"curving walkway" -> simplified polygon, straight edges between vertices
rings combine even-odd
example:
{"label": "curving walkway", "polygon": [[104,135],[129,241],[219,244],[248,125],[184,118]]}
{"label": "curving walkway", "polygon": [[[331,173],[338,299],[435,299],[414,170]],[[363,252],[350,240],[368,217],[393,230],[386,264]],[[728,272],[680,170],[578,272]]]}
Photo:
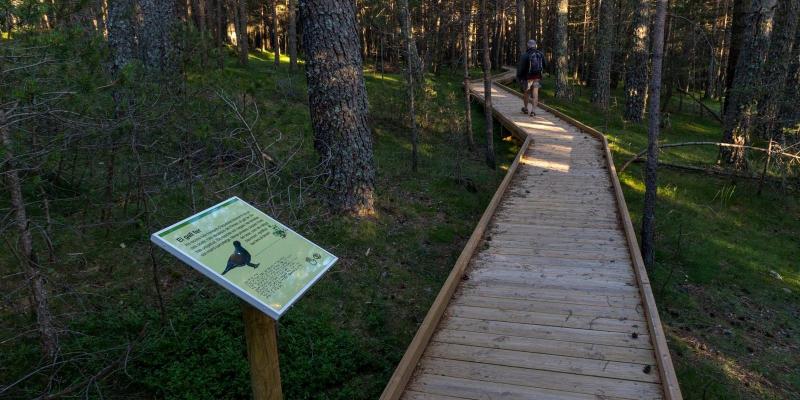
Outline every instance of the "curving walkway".
{"label": "curving walkway", "polygon": [[[537,110],[536,118],[520,114],[521,102],[515,93],[495,84],[492,96],[497,120],[526,141],[515,162],[383,394],[382,399],[433,400],[482,399],[677,399],[681,397],[655,306],[605,140],[585,125],[581,129],[545,110]],[[483,101],[483,82],[471,83],[471,91],[478,100]]]}

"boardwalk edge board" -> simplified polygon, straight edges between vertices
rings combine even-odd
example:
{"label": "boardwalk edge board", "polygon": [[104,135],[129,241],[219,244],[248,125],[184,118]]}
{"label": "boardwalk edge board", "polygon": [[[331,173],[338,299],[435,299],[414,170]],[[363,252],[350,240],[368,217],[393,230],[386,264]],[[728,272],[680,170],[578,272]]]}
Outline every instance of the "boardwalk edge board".
{"label": "boardwalk edge board", "polygon": [[[667,400],[680,400],[682,396],[675,372],[661,321],[657,309],[654,297],[627,206],[621,187],[607,140],[603,133],[547,105],[540,102],[540,107],[601,141],[611,181],[621,218],[622,225],[629,247],[636,277],[645,307],[646,319],[651,331],[659,369],[664,387],[664,395]],[[502,84],[494,82],[500,87],[521,98],[517,92]]]}

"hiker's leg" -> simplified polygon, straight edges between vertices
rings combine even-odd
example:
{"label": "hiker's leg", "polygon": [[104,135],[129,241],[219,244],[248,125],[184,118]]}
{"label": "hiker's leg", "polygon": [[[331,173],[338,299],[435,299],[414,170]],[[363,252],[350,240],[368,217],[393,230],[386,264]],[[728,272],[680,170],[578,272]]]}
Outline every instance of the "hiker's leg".
{"label": "hiker's leg", "polygon": [[528,107],[528,91],[523,91],[523,104],[525,109],[529,108]]}
{"label": "hiker's leg", "polygon": [[523,105],[526,110],[527,108],[528,102],[527,83],[525,80],[520,80],[520,86],[522,90]]}
{"label": "hiker's leg", "polygon": [[538,100],[539,84],[540,80],[536,80],[532,86],[532,108],[534,109],[538,107]]}

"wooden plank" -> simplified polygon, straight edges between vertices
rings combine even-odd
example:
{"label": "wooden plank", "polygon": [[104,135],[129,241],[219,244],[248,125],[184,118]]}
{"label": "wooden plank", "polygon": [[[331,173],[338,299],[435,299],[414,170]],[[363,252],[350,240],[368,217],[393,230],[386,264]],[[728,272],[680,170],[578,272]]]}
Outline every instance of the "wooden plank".
{"label": "wooden plank", "polygon": [[486,270],[492,270],[504,273],[524,272],[530,274],[531,278],[525,279],[534,279],[531,277],[541,277],[545,279],[550,279],[572,277],[576,280],[596,279],[603,280],[616,280],[622,282],[636,282],[632,272],[624,269],[610,269],[606,268],[602,269],[593,267],[573,267],[539,266],[518,264],[496,263],[489,263],[476,261],[472,265],[471,273],[480,272]]}
{"label": "wooden plank", "polygon": [[516,237],[513,241],[504,235],[501,240],[491,241],[488,242],[492,248],[513,249],[511,248],[526,249],[530,248],[541,250],[572,250],[578,252],[587,252],[601,251],[624,255],[629,252],[627,246],[616,244],[612,241],[605,240],[594,242],[575,242],[568,239],[547,237],[533,238]]}
{"label": "wooden plank", "polygon": [[659,382],[659,375],[651,368],[650,373],[644,373],[645,366],[641,364],[627,363],[605,360],[600,360],[535,353],[524,353],[516,351],[434,342],[430,343],[425,353],[426,356],[487,364],[570,373],[577,375],[618,378],[643,382]]}
{"label": "wooden plank", "polygon": [[574,290],[560,289],[553,289],[531,288],[523,286],[514,286],[502,285],[490,282],[483,282],[480,286],[472,285],[471,282],[465,282],[463,290],[467,293],[483,296],[492,297],[500,297],[523,300],[534,301],[542,301],[559,302],[571,304],[575,304],[630,308],[641,307],[641,302],[639,298],[639,294],[617,295],[608,295],[588,294]]}
{"label": "wooden plank", "polygon": [[582,375],[536,369],[530,369],[486,364],[429,357],[424,359],[419,369],[423,372],[428,374],[517,385],[602,396],[611,396],[628,399],[659,399],[663,398],[660,385],[653,383]]}
{"label": "wooden plank", "polygon": [[605,305],[589,305],[565,303],[550,301],[527,301],[509,298],[482,296],[469,293],[462,289],[454,300],[452,304],[492,308],[503,310],[513,310],[584,316],[625,319],[639,321],[644,321],[644,314],[640,307],[617,307]]}
{"label": "wooden plank", "polygon": [[558,282],[573,283],[593,283],[607,287],[627,287],[635,285],[635,279],[633,275],[607,274],[600,272],[585,271],[576,273],[571,270],[554,271],[550,270],[546,271],[539,271],[496,267],[496,268],[485,266],[481,268],[474,266],[469,271],[468,275],[470,279],[475,279],[479,277],[501,277],[507,279],[515,279],[524,282],[528,282],[532,281],[558,283]]}
{"label": "wooden plank", "polygon": [[[596,396],[583,394],[513,385],[482,381],[448,377],[440,375],[420,374],[409,388],[414,391],[436,394],[450,395],[472,400],[488,400],[492,399],[515,400],[598,400]],[[604,400],[619,400],[619,398],[607,397]]]}
{"label": "wooden plank", "polygon": [[528,136],[525,141],[486,209],[452,270],[435,300],[403,357],[397,367],[381,396],[382,400],[394,400],[399,399],[413,373],[414,369],[438,323],[467,266],[476,248],[482,239],[492,217],[518,166],[524,150],[530,145],[531,140]]}
{"label": "wooden plank", "polygon": [[557,290],[563,292],[568,291],[576,295],[609,296],[617,296],[624,295],[631,296],[638,295],[638,290],[635,286],[609,285],[604,282],[595,284],[590,281],[580,282],[549,282],[531,281],[523,282],[505,277],[501,276],[477,276],[475,277],[469,276],[469,285],[488,285],[501,286],[508,290],[513,290],[516,288],[539,291],[552,290]]}
{"label": "wooden plank", "polygon": [[476,257],[480,260],[495,262],[511,262],[530,263],[534,265],[553,265],[577,267],[587,266],[596,267],[608,267],[612,268],[617,267],[622,268],[630,266],[630,261],[625,259],[595,260],[578,259],[567,257],[542,257],[538,256],[506,255],[487,253],[481,253]]}
{"label": "wooden plank", "polygon": [[442,329],[435,335],[433,340],[438,342],[449,343],[533,353],[549,354],[591,359],[616,361],[646,365],[655,365],[655,357],[652,350],[626,347],[571,342],[538,338],[523,337],[491,333],[472,332],[447,329]]}
{"label": "wooden plank", "polygon": [[408,390],[403,393],[402,400],[461,400],[465,398],[433,394],[414,391]]}
{"label": "wooden plank", "polygon": [[484,247],[483,251],[491,254],[548,257],[594,260],[616,260],[625,257],[626,254],[610,249],[599,249],[591,250],[587,249],[581,250],[536,248],[532,246],[528,248],[497,246],[490,245]]}
{"label": "wooden plank", "polygon": [[[457,317],[448,317],[442,321],[441,328],[464,331],[487,333],[556,340],[570,342],[606,345],[610,346],[629,347],[644,349],[652,349],[649,335],[639,331],[634,339],[632,334],[616,332],[597,331],[582,329],[546,326],[531,324],[526,324],[498,321],[490,321]],[[642,331],[647,330],[643,326]]]}
{"label": "wooden plank", "polygon": [[581,316],[569,314],[558,314],[511,310],[503,310],[490,308],[456,305],[451,305],[445,313],[456,317],[520,323],[530,323],[540,325],[617,332],[634,332],[646,326],[642,321],[634,321],[621,318],[606,318],[598,316]]}

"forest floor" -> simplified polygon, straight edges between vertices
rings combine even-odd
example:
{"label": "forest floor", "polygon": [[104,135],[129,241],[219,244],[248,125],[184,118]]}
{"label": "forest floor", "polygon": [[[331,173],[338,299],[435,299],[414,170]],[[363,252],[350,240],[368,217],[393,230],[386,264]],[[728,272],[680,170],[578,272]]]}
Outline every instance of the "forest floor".
{"label": "forest floor", "polygon": [[[459,129],[463,108],[459,75],[430,75],[419,103],[420,172],[410,173],[410,151],[402,76],[366,70],[377,172],[376,215],[365,219],[300,216],[296,229],[341,258],[331,271],[279,322],[279,342],[283,387],[286,399],[374,399],[379,396],[518,149],[518,143],[495,136],[498,170],[486,169],[482,150],[484,121],[480,107],[473,106],[473,132],[478,149],[467,152]],[[662,169],[659,176],[657,266],[649,271],[685,399],[796,398],[800,388],[800,208],[799,196],[768,186],[759,197],[754,182]],[[11,300],[18,277],[10,254],[0,254],[0,292],[5,292],[0,309],[0,381],[4,386],[34,372],[9,392],[14,398],[32,398],[49,385],[63,387],[98,372],[133,343],[125,368],[87,389],[88,397],[225,399],[248,398],[250,389],[239,300],[160,250],[158,281],[167,309],[163,319],[158,310],[148,252],[148,229],[141,223],[87,230],[79,239],[61,238],[56,242],[66,261],[48,271],[61,333],[62,361],[57,382],[37,371],[40,350],[30,314],[17,312]],[[271,142],[279,131],[285,140],[275,144],[275,154],[296,153],[284,168],[304,172],[316,165],[303,71],[289,72],[287,59],[276,69],[270,54],[252,53],[248,67],[238,67],[231,56],[224,70],[188,76],[190,85],[214,87],[236,98],[246,92],[260,107],[259,141]],[[548,78],[542,94],[545,102],[608,134],[617,167],[646,145],[646,128],[624,123],[619,116],[620,91],[609,114],[598,111],[588,103],[588,89],[579,89],[574,102],[552,101],[552,82]],[[671,111],[671,127],[662,134],[663,141],[718,140],[720,125],[685,106],[684,112]],[[620,177],[634,222],[638,228],[643,192],[641,164],[634,164]],[[156,194],[163,227],[193,212],[183,197],[167,192]],[[684,147],[666,151],[662,160],[707,166],[716,158],[714,148]],[[75,223],[72,213],[53,217],[66,226]],[[312,214],[323,207],[311,197],[305,214]],[[259,195],[231,190],[216,197],[238,194],[246,200]],[[218,198],[200,197],[198,210],[213,204]],[[203,184],[225,188],[242,177],[229,177],[230,181]]]}
{"label": "forest floor", "polygon": [[[316,198],[305,199],[308,206],[291,226],[339,257],[339,262],[279,322],[279,343],[283,388],[286,399],[374,399],[378,398],[519,148],[519,144],[496,135],[494,140],[498,163],[496,171],[486,167],[481,146],[471,152],[462,145],[463,107],[460,76],[440,75],[427,81],[418,103],[418,120],[420,125],[419,172],[410,172],[410,142],[406,118],[402,78],[398,75],[365,71],[377,169],[376,215],[363,219],[309,215],[325,208]],[[158,249],[158,282],[166,307],[165,319],[160,316],[147,249],[149,232],[141,222],[116,228],[89,229],[79,238],[55,238],[58,250],[69,254],[57,268],[47,269],[61,335],[62,358],[57,380],[37,371],[40,350],[30,313],[15,312],[12,293],[26,293],[15,278],[0,284],[0,291],[8,294],[0,308],[0,388],[32,373],[7,393],[12,398],[34,398],[49,386],[62,387],[83,380],[126,352],[126,342],[134,343],[122,370],[87,389],[90,397],[123,398],[218,399],[249,398],[250,390],[239,299]],[[226,69],[188,75],[189,84],[214,88],[232,99],[251,98],[259,105],[260,115],[254,131],[262,143],[275,143],[269,150],[278,155],[293,154],[285,167],[288,175],[309,173],[317,161],[306,97],[306,81],[302,69],[290,73],[287,58],[276,70],[271,54],[252,53],[247,67],[239,67],[232,56],[226,60]],[[157,230],[193,212],[183,187],[154,194],[159,216]],[[228,182],[198,182],[196,190],[210,195],[199,195],[195,209],[202,209],[235,194],[246,200],[264,200],[261,194],[236,189],[216,194],[214,189],[228,187],[243,177],[227,176]],[[483,143],[485,120],[477,104],[473,114],[475,143]],[[0,276],[16,277],[17,262],[0,254]],[[53,218],[64,224],[77,224],[66,212]],[[188,130],[207,130],[199,121],[186,121]]]}
{"label": "forest floor", "polygon": [[[767,185],[761,195],[757,195],[757,181],[660,168],[656,222],[657,242],[656,265],[649,273],[684,397],[688,399],[725,399],[800,398],[800,244],[800,198],[797,187],[785,192],[774,185]],[[542,97],[547,104],[605,133],[610,144],[617,169],[647,145],[646,124],[632,125],[623,121],[624,96],[621,89],[614,91],[611,110],[603,113],[589,103],[590,88],[577,87],[573,101],[558,101],[553,98],[554,80],[546,78]],[[662,131],[660,142],[719,141],[722,129],[716,120],[705,114],[687,97],[681,108],[679,98],[673,97],[669,109],[670,126]],[[643,163],[633,163],[620,177],[627,203],[636,229],[640,227],[644,192]],[[709,146],[668,148],[661,152],[660,160],[676,164],[711,167],[715,164],[718,149]],[[719,103],[707,102],[712,109],[719,109]]]}

